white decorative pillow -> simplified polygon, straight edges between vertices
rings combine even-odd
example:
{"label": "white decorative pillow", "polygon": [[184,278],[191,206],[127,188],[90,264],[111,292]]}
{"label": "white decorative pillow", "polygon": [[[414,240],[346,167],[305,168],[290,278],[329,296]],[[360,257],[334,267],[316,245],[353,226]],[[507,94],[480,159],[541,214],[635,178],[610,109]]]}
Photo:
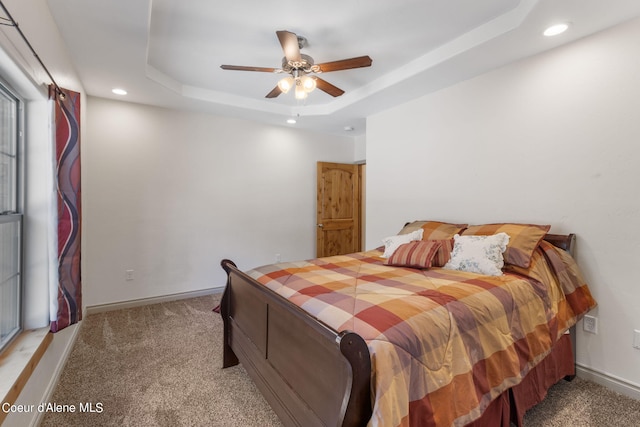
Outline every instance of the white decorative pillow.
{"label": "white decorative pillow", "polygon": [[395,251],[400,245],[413,241],[422,240],[424,229],[419,229],[407,234],[391,236],[381,239],[385,246],[385,250],[383,256],[385,258],[389,258]]}
{"label": "white decorative pillow", "polygon": [[466,236],[454,235],[454,247],[451,254],[451,258],[443,268],[447,269],[479,273],[484,275],[499,276],[503,274],[502,269],[504,265],[503,253],[506,249],[509,241],[509,235],[503,232],[487,236],[475,236],[477,235]]}

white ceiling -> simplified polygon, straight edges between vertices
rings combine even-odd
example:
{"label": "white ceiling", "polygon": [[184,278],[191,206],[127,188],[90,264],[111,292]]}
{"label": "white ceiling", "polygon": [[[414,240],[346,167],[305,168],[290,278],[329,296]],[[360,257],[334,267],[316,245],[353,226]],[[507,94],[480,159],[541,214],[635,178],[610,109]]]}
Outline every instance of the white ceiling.
{"label": "white ceiling", "polygon": [[[47,0],[88,95],[249,119],[284,126],[287,118],[298,117],[297,128],[351,135],[363,135],[367,116],[489,70],[577,39],[640,15],[640,0],[324,0],[315,2],[251,0]],[[283,75],[269,73],[221,70],[221,64],[280,68],[283,52],[274,31],[286,29],[307,38],[309,45],[301,50],[319,63],[366,55],[374,59],[371,67],[325,73],[322,78],[344,90],[344,95],[334,98],[319,90],[313,91],[302,105],[290,92],[272,100],[264,97]],[[568,32],[553,38],[544,37],[541,33],[549,25],[561,21],[572,23]],[[111,94],[113,87],[125,88],[129,93],[124,98]],[[349,134],[343,130],[348,126],[355,128]]]}

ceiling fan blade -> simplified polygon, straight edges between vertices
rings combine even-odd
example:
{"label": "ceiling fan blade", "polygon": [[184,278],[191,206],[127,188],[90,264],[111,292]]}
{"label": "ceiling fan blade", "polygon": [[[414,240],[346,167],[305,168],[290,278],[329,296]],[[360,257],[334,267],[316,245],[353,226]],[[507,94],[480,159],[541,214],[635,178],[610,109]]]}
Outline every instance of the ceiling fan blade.
{"label": "ceiling fan blade", "polygon": [[276,31],[277,36],[284,52],[285,56],[288,61],[300,62],[301,58],[297,35],[294,33],[287,31]]}
{"label": "ceiling fan blade", "polygon": [[262,67],[246,66],[224,65],[219,66],[225,70],[231,70],[248,71],[269,72],[276,72],[277,69],[275,68]]}
{"label": "ceiling fan blade", "polygon": [[276,85],[272,91],[268,93],[265,97],[268,98],[275,98],[279,96],[282,92],[280,88]]}
{"label": "ceiling fan blade", "polygon": [[341,95],[345,93],[344,92],[343,90],[322,79],[318,77],[315,77],[317,88],[325,92],[334,97],[342,96]]}
{"label": "ceiling fan blade", "polygon": [[372,59],[368,56],[361,56],[358,57],[330,62],[319,64],[317,64],[322,72],[327,72],[343,70],[355,68],[365,67],[369,67],[372,63]]}

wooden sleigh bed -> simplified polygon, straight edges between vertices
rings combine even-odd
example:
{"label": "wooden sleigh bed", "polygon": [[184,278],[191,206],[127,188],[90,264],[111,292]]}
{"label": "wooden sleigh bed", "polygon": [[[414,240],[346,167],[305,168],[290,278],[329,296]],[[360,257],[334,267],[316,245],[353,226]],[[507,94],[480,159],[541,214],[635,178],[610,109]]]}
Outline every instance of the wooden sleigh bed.
{"label": "wooden sleigh bed", "polygon": [[[224,322],[223,368],[241,363],[285,426],[342,426],[397,425],[383,420],[371,421],[374,402],[372,398],[375,388],[372,383],[372,356],[367,341],[357,333],[347,330],[338,331],[257,280],[255,272],[251,275],[239,270],[233,262],[225,259],[220,263],[228,276],[227,285],[219,308]],[[560,334],[550,350],[520,379],[513,379],[506,389],[467,416],[446,424],[483,426],[484,425],[509,426],[511,422],[520,425],[525,411],[543,399],[548,388],[563,378],[574,376],[574,356],[575,334]],[[575,239],[574,235],[545,234],[544,240],[568,252],[572,252]],[[595,304],[586,288],[587,299],[579,304],[582,308],[567,325],[567,329]],[[436,425],[438,420],[412,420],[406,416],[399,425]],[[428,410],[438,413],[436,405]]]}

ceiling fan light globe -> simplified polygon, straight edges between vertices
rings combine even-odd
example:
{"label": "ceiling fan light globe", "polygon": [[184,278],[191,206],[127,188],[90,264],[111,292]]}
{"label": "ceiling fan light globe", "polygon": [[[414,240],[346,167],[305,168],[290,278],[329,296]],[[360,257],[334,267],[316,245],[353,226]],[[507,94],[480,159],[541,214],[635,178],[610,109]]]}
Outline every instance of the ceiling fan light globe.
{"label": "ceiling fan light globe", "polygon": [[296,85],[295,90],[295,99],[299,100],[303,100],[307,98],[308,93],[304,88],[302,85]]}
{"label": "ceiling fan light globe", "polygon": [[294,81],[293,77],[289,76],[289,77],[284,78],[279,81],[278,84],[279,89],[284,93],[287,93],[294,85]]}
{"label": "ceiling fan light globe", "polygon": [[312,92],[316,87],[317,86],[316,81],[314,78],[307,76],[303,76],[301,79],[302,86],[305,92],[308,93]]}

